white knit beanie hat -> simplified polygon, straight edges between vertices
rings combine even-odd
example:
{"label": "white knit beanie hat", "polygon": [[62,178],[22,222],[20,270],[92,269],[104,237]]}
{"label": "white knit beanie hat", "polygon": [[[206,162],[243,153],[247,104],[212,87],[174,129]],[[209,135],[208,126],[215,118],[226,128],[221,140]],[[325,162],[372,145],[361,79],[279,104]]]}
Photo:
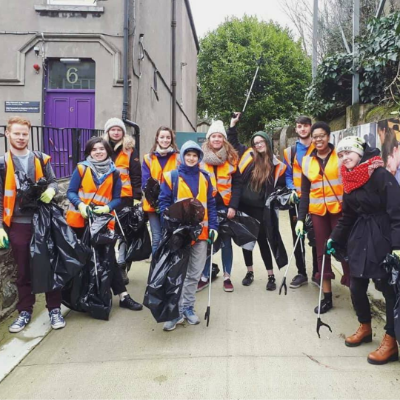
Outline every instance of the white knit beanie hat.
{"label": "white knit beanie hat", "polygon": [[358,154],[362,157],[364,155],[365,147],[364,149],[365,142],[362,138],[355,136],[348,136],[341,140],[338,144],[336,150],[337,154],[343,151],[349,151],[354,152]]}
{"label": "white knit beanie hat", "polygon": [[105,124],[105,128],[104,126],[105,133],[109,133],[107,132],[113,127],[120,127],[123,131],[126,136],[126,128],[122,120],[118,118],[114,117],[112,118],[110,118]]}
{"label": "white knit beanie hat", "polygon": [[207,133],[206,136],[207,141],[213,133],[218,133],[222,134],[227,140],[227,135],[222,121],[218,120],[214,122],[213,122],[209,128]]}

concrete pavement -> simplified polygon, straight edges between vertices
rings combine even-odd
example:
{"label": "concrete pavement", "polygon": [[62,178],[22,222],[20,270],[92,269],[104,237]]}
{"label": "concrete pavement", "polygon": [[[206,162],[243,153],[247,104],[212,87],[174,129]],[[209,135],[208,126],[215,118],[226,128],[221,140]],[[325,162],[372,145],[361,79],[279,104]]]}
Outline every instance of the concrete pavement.
{"label": "concrete pavement", "polygon": [[[255,282],[249,287],[243,287],[240,282],[246,273],[241,250],[235,247],[233,274],[234,293],[225,293],[222,289],[222,277],[218,278],[213,286],[210,327],[203,322],[197,326],[179,326],[173,332],[162,332],[162,324],[156,324],[148,310],[133,312],[118,307],[116,298],[109,322],[93,320],[88,315],[69,312],[66,329],[52,332],[0,383],[0,399],[75,399],[79,398],[116,399],[130,398],[145,399],[312,399],[397,399],[400,385],[400,366],[398,362],[379,367],[370,365],[366,361],[367,354],[378,346],[383,335],[383,324],[378,314],[373,323],[374,341],[356,348],[345,348],[344,338],[358,327],[347,288],[340,286],[337,279],[334,285],[334,308],[321,319],[332,326],[333,333],[321,327],[321,340],[316,333],[316,316],[313,311],[318,301],[318,287],[309,284],[299,289],[289,289],[287,296],[265,290],[267,274],[262,264],[258,248],[255,252]],[[133,298],[141,300],[144,293],[149,265],[143,262],[134,264],[130,272],[131,283],[128,289]],[[204,290],[197,295],[196,310],[202,318],[206,309],[208,292]],[[281,226],[288,252],[292,249],[286,213],[281,213]],[[293,263],[288,276],[288,283],[297,272]],[[284,271],[276,271],[278,287]]]}

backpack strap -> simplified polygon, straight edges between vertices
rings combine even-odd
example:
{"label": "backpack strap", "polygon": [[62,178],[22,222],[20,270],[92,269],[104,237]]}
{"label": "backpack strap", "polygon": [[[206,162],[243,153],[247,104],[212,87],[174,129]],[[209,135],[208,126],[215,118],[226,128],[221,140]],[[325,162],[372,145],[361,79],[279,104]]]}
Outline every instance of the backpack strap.
{"label": "backpack strap", "polygon": [[178,201],[177,200],[178,182],[179,175],[177,170],[172,170],[171,173],[171,181],[173,194],[174,202]]}
{"label": "backpack strap", "polygon": [[296,143],[291,146],[291,166],[293,169],[293,165],[295,158],[297,150],[297,148]]}

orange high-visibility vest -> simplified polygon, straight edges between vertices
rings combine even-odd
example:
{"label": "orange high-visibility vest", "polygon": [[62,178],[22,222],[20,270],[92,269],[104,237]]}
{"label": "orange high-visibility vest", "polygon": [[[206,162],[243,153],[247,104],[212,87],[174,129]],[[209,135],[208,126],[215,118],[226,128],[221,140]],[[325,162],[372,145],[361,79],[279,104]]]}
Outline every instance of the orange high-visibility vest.
{"label": "orange high-visibility vest", "polygon": [[[16,200],[16,190],[15,171],[14,166],[10,152],[6,152],[4,158],[5,165],[6,171],[4,189],[3,208],[3,220],[6,225],[10,227]],[[35,175],[35,181],[37,181],[44,176],[40,159],[34,155]],[[47,165],[51,157],[43,153],[42,153],[44,165]]]}
{"label": "orange high-visibility vest", "polygon": [[[103,206],[109,204],[112,199],[112,194],[114,182],[113,173],[109,174],[102,184],[97,188],[93,178],[92,173],[90,168],[85,166],[82,164],[78,164],[77,168],[81,178],[81,185],[79,189],[78,195],[81,201],[87,205],[92,204],[99,206]],[[72,203],[70,203],[66,215],[66,220],[69,226],[77,228],[81,228],[85,226],[85,220]],[[115,222],[113,218],[108,225],[108,229],[114,230]]]}
{"label": "orange high-visibility vest", "polygon": [[[171,171],[176,169],[179,164],[178,158],[179,154],[178,153],[174,153],[170,155],[166,164],[163,170],[160,164],[158,158],[155,154],[147,154],[144,156],[144,160],[150,171],[151,177],[156,180],[161,184],[163,179],[163,173]],[[148,202],[144,196],[143,201],[143,210],[147,212],[155,212],[155,210]]]}
{"label": "orange high-visibility vest", "polygon": [[120,173],[120,175],[122,186],[121,193],[121,197],[133,197],[133,189],[129,173],[130,158],[132,154],[132,150],[127,151],[121,150],[118,155],[114,162],[117,169]]}
{"label": "orange high-visibility vest", "polygon": [[[239,171],[240,171],[242,175],[243,173],[250,163],[253,162],[253,150],[250,146],[243,154],[239,162]],[[273,156],[274,172],[274,187],[275,187],[278,180],[285,172],[287,168],[287,166],[283,163],[275,156]]]}
{"label": "orange high-visibility vest", "polygon": [[343,191],[343,187],[340,172],[338,157],[334,149],[325,167],[325,173],[321,176],[321,167],[316,157],[311,155],[306,156],[303,158],[302,167],[303,174],[311,181],[310,194],[309,213],[322,216],[326,214],[327,211],[334,215],[342,211]]}
{"label": "orange high-visibility vest", "polygon": [[213,186],[213,196],[216,196],[217,192],[221,195],[223,202],[225,206],[229,206],[230,201],[232,196],[232,175],[237,171],[237,165],[233,165],[226,161],[225,163],[216,167],[217,176],[215,176],[214,170],[214,166],[203,162],[200,163],[200,168],[208,172],[210,175],[211,182]]}
{"label": "orange high-visibility vest", "polygon": [[[293,183],[298,196],[301,197],[301,184],[302,170],[301,166],[298,161],[296,155],[295,156],[292,165],[292,147],[290,146],[284,150],[284,157],[287,163],[292,167],[293,179]],[[314,149],[315,148],[314,144],[311,144],[308,148],[306,154],[303,156],[308,156]]]}
{"label": "orange high-visibility vest", "polygon": [[[208,182],[204,175],[200,171],[199,180],[198,194],[196,199],[200,201],[203,206],[205,210],[204,220],[202,222],[203,228],[200,235],[199,234],[198,240],[207,240],[209,235],[208,232],[208,211],[207,202]],[[177,200],[182,200],[188,198],[194,198],[191,190],[181,176],[178,176],[178,181]],[[164,177],[165,181],[173,193],[174,190],[171,176],[171,172],[165,172]]]}

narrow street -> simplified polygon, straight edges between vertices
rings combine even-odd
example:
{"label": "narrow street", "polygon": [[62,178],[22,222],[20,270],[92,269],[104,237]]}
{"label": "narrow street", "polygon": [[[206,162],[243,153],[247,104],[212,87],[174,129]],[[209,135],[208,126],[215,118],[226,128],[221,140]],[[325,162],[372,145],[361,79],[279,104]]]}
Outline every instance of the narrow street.
{"label": "narrow street", "polygon": [[[295,399],[397,399],[400,378],[398,361],[381,367],[368,365],[365,357],[379,345],[383,333],[382,319],[375,318],[373,322],[374,341],[356,348],[346,348],[344,338],[358,327],[347,289],[339,285],[337,278],[334,287],[334,309],[321,318],[332,327],[333,333],[322,327],[320,340],[316,333],[316,315],[313,310],[318,300],[318,289],[312,283],[295,290],[289,288],[287,296],[265,290],[267,273],[261,266],[258,249],[256,255],[255,281],[249,288],[241,285],[245,270],[240,249],[235,247],[233,277],[234,293],[225,293],[222,289],[222,277],[218,278],[213,286],[210,327],[203,322],[197,326],[179,326],[173,332],[163,332],[161,324],[157,325],[148,310],[133,312],[118,308],[116,298],[109,322],[94,320],[83,314],[69,312],[66,329],[51,332],[0,384],[0,399],[73,399],[77,398],[200,399]],[[143,262],[134,264],[130,272],[129,292],[136,299],[143,299],[149,264]],[[208,292],[204,290],[198,294],[196,309],[201,317],[205,314]],[[281,213],[281,226],[289,251],[289,224],[285,213]],[[289,272],[288,283],[297,271],[293,263]],[[284,271],[276,271],[278,288]]]}

